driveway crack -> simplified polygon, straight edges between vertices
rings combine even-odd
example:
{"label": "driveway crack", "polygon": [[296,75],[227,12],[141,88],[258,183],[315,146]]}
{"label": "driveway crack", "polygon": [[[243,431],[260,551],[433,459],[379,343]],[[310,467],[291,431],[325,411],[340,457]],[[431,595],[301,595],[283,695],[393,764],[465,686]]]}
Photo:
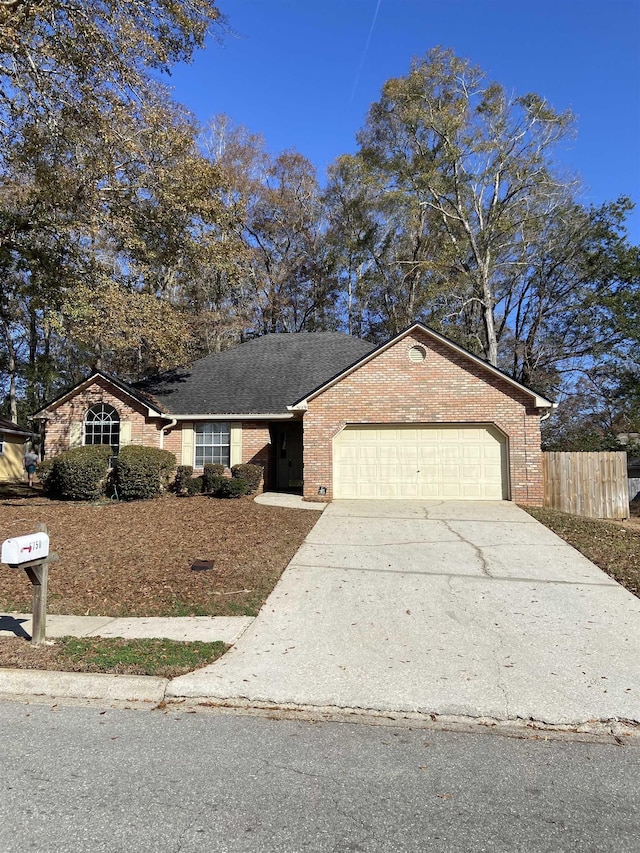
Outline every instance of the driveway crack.
{"label": "driveway crack", "polygon": [[455,530],[447,520],[441,519],[437,519],[445,526],[448,531],[460,541],[470,546],[474,551],[479,562],[482,573],[487,577],[492,578],[493,576],[489,569],[488,564],[483,552],[482,548],[471,541]]}

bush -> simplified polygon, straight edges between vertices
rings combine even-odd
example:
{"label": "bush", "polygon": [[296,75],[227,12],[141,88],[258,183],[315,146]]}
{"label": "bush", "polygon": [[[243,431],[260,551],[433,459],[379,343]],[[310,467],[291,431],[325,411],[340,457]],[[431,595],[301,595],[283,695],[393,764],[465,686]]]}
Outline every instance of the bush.
{"label": "bush", "polygon": [[189,477],[185,482],[185,491],[187,496],[192,496],[198,494],[202,494],[204,485],[204,481],[202,476],[195,477],[197,478]]}
{"label": "bush", "polygon": [[221,482],[220,487],[215,496],[222,498],[238,498],[249,493],[250,491],[250,487],[246,480],[236,477],[231,478],[221,478]]}
{"label": "bush", "polygon": [[187,489],[187,482],[192,478],[193,472],[193,467],[189,465],[181,465],[177,467],[175,476],[171,487],[174,492],[179,495],[185,493]]}
{"label": "bush", "polygon": [[244,480],[247,484],[249,493],[253,493],[257,491],[263,476],[263,470],[262,466],[253,464],[239,464],[232,467],[231,472],[233,478]]}
{"label": "bush", "polygon": [[55,459],[54,458],[41,461],[37,464],[36,472],[39,481],[42,485],[45,492],[49,489],[47,484],[51,482],[52,487],[53,483],[50,479],[53,472]]}
{"label": "bush", "polygon": [[176,459],[174,454],[166,450],[136,445],[129,445],[121,449],[119,456],[115,459],[113,481],[117,497],[126,501],[158,497],[166,486],[171,472],[176,467]]}
{"label": "bush", "polygon": [[216,492],[219,487],[219,483],[224,473],[225,468],[222,464],[208,463],[204,465],[203,474],[203,492],[208,493]]}
{"label": "bush", "polygon": [[62,500],[95,500],[103,494],[112,453],[111,446],[91,445],[72,449],[62,453],[50,460],[50,465],[44,469],[45,478],[43,485],[45,493],[50,497]]}

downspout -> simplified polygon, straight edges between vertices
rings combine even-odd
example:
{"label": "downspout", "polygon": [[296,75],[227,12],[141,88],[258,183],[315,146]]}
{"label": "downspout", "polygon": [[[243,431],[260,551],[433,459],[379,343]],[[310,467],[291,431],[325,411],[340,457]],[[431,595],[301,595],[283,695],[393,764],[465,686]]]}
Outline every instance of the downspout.
{"label": "downspout", "polygon": [[160,431],[160,435],[159,446],[162,450],[164,446],[164,441],[165,431],[174,428],[177,424],[177,418],[172,418],[170,422],[161,427]]}

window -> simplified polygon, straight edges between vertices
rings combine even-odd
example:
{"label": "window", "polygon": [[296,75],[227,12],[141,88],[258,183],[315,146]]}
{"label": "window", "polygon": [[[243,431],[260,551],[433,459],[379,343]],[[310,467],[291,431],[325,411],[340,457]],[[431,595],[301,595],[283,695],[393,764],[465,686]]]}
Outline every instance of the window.
{"label": "window", "polygon": [[196,423],[195,430],[195,452],[194,467],[201,468],[208,463],[218,463],[230,467],[230,427],[228,423],[210,422]]}
{"label": "window", "polygon": [[116,409],[107,404],[102,403],[91,407],[87,412],[84,421],[84,445],[111,445],[114,457],[119,453],[120,433],[120,419]]}

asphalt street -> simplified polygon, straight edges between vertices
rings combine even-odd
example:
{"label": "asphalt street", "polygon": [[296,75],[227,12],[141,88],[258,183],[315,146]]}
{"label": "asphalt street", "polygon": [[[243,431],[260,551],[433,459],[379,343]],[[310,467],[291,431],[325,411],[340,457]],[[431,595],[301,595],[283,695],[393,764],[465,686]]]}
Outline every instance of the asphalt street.
{"label": "asphalt street", "polygon": [[640,851],[640,747],[568,740],[516,739],[485,732],[457,733],[428,729],[329,722],[316,723],[171,707],[161,710],[127,710],[0,702],[0,848],[4,853],[86,851],[180,853],[192,851],[292,851],[442,852],[561,853],[565,851],[633,853]]}

